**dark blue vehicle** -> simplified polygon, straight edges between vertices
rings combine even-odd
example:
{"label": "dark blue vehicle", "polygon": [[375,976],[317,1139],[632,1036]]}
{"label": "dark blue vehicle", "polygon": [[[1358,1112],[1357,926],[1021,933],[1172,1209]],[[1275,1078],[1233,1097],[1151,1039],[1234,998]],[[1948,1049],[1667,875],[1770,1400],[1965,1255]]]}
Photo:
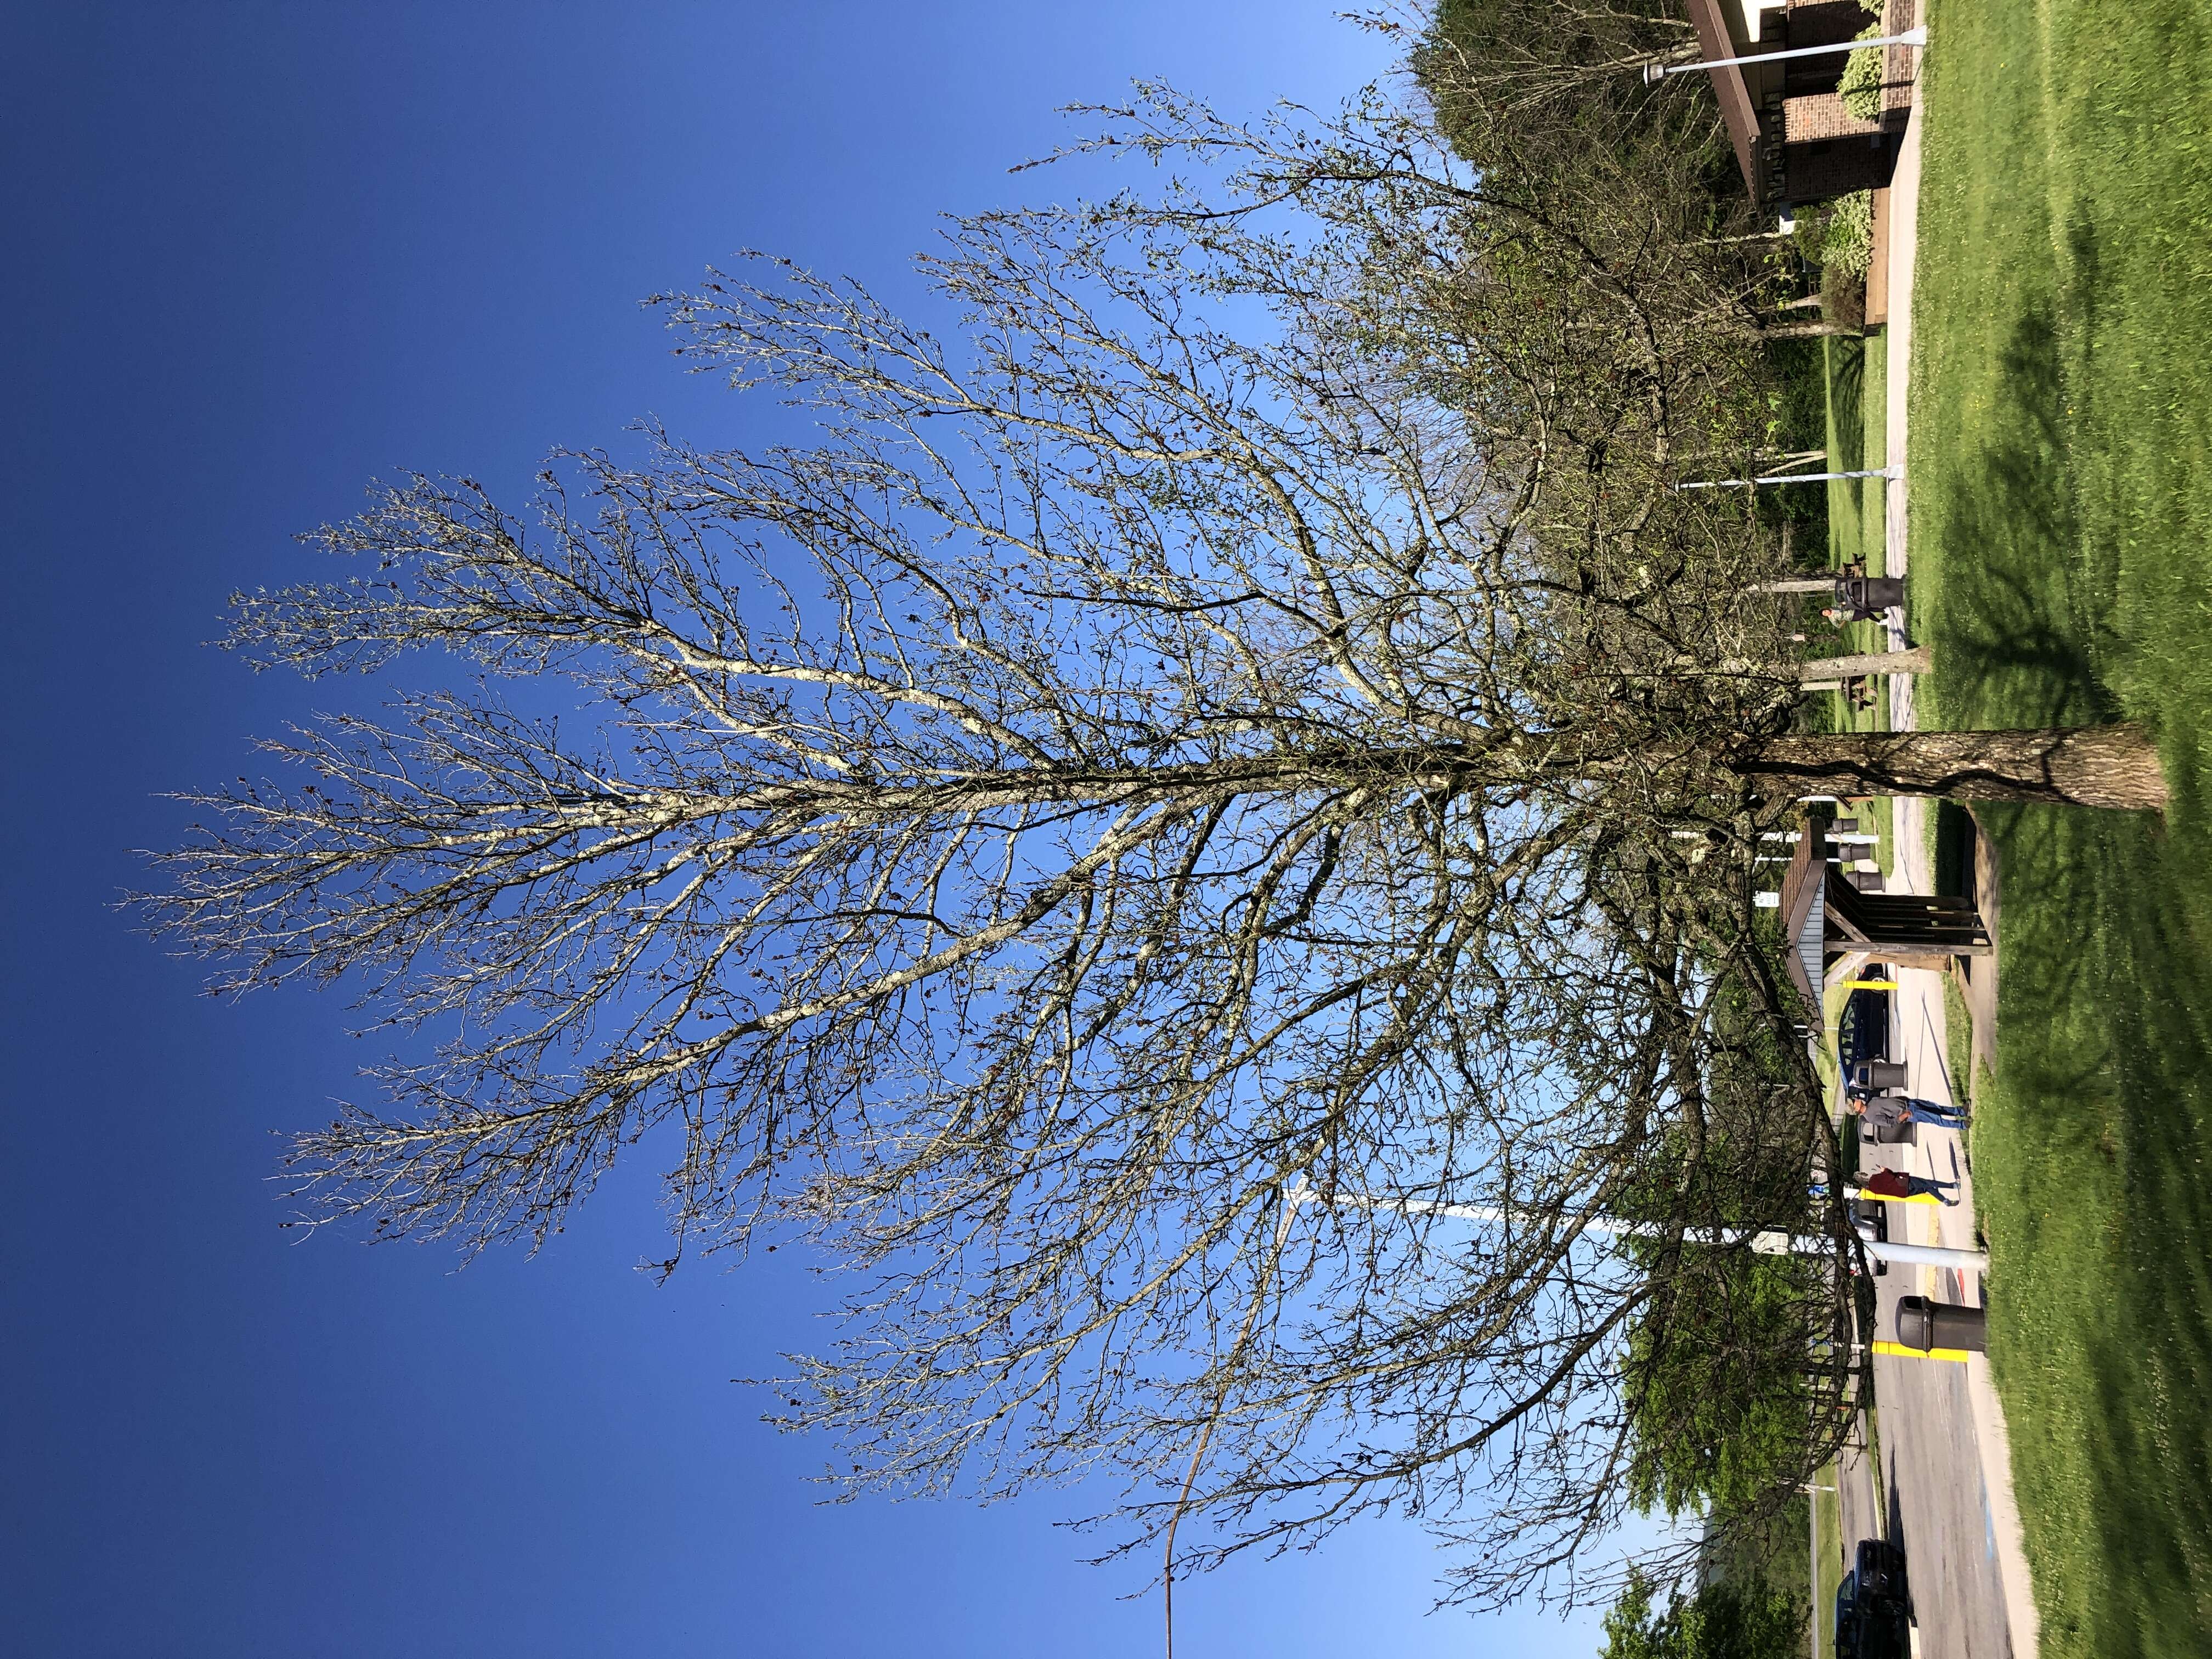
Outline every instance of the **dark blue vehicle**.
{"label": "dark blue vehicle", "polygon": [[1835,1608],[1834,1652],[1838,1659],[1907,1659],[1911,1650],[1911,1608],[1903,1553],[1885,1540],[1869,1539],[1858,1543],[1854,1571],[1846,1574],[1838,1589]]}
{"label": "dark blue vehicle", "polygon": [[1887,1059],[1890,1037],[1890,993],[1876,989],[1864,988],[1852,992],[1840,1016],[1838,1032],[1838,1054],[1846,1077],[1857,1063]]}

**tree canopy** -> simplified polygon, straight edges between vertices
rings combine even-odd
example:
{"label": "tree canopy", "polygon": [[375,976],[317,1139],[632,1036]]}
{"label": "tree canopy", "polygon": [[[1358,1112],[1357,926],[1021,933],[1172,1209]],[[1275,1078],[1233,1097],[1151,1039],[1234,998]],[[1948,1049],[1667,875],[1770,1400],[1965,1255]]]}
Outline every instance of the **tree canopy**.
{"label": "tree canopy", "polygon": [[1761,1582],[1743,1585],[1719,1582],[1699,1586],[1689,1597],[1670,1590],[1664,1607],[1656,1606],[1655,1590],[1649,1580],[1639,1577],[1632,1580],[1603,1623],[1607,1640],[1600,1659],[1794,1659],[1806,1650],[1807,1611]]}

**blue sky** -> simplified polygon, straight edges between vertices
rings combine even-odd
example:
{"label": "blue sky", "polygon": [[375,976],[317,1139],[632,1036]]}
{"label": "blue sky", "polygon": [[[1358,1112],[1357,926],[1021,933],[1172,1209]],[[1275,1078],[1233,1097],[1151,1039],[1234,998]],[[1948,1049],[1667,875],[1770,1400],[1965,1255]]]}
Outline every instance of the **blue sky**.
{"label": "blue sky", "polygon": [[[821,1506],[806,1480],[821,1451],[770,1434],[737,1377],[810,1340],[822,1293],[782,1256],[656,1284],[633,1267],[661,1238],[647,1171],[619,1180],[544,1254],[482,1259],[280,1232],[274,1134],[321,1118],[362,1055],[337,1001],[302,993],[218,1004],[112,909],[141,847],[174,841],[183,816],[157,792],[246,770],[246,738],[316,705],[319,694],[208,649],[228,591],[306,573],[293,533],[354,510],[367,480],[410,466],[473,474],[514,500],[550,447],[607,441],[648,413],[702,445],[746,441],[768,417],[676,368],[640,299],[749,244],[866,277],[896,300],[939,210],[986,208],[1073,185],[1004,170],[1063,136],[1057,105],[1116,96],[1133,73],[1163,74],[1235,108],[1347,92],[1382,63],[1377,44],[1310,5],[304,5],[203,3],[14,7],[7,58],[6,549],[9,581],[5,1140],[0,1146],[4,1297],[0,1652],[46,1655],[1133,1654],[1158,1651],[1158,1609],[1131,1569],[1085,1567],[1085,1540],[1051,1524],[1078,1500]],[[1417,1531],[1376,1526],[1303,1559],[1247,1563],[1188,1587],[1178,1612],[1185,1655],[1590,1653],[1594,1623],[1425,1615],[1438,1562]]]}

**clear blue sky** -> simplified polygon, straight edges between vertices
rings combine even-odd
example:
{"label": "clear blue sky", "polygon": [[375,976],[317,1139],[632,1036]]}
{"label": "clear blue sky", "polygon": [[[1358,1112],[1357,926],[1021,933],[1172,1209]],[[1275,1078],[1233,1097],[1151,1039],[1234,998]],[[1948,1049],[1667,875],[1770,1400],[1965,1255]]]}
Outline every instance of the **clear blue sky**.
{"label": "clear blue sky", "polygon": [[[1132,1570],[1081,1565],[1085,1541],[1053,1526],[1078,1500],[820,1507],[805,1480],[820,1450],[775,1437],[732,1379],[808,1340],[817,1288],[777,1258],[657,1285],[632,1269],[662,1238],[647,1181],[618,1180],[552,1249],[483,1259],[280,1233],[272,1133],[321,1118],[361,1056],[337,1001],[298,994],[222,1006],[112,911],[140,847],[174,841],[182,815],[156,792],[246,770],[246,742],[321,696],[206,649],[229,590],[303,574],[292,533],[353,510],[366,480],[409,466],[475,474],[515,499],[550,446],[605,441],[648,412],[702,444],[742,441],[759,418],[676,367],[638,300],[749,244],[911,293],[905,266],[940,208],[979,209],[1065,185],[1003,170],[1061,135],[1054,108],[1158,72],[1245,109],[1279,94],[1331,100],[1379,66],[1378,46],[1309,4],[573,5],[15,5],[4,67],[7,690],[7,1112],[0,1156],[0,1653],[30,1655],[1130,1655],[1158,1651],[1158,1611]],[[1186,1656],[1591,1653],[1593,1625],[1425,1615],[1438,1562],[1415,1530],[1370,1527],[1309,1558],[1246,1564],[1188,1588],[1179,1632]]]}

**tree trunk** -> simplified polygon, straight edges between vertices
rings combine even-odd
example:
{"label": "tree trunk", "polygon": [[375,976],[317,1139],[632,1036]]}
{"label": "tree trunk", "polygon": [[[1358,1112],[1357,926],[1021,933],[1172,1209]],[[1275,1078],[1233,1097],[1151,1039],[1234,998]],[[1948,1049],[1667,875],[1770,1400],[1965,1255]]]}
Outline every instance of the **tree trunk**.
{"label": "tree trunk", "polygon": [[1729,764],[1740,775],[1773,779],[1804,793],[1922,797],[2081,805],[2118,810],[2163,811],[2168,799],[2166,785],[2155,747],[2139,726],[2112,725],[2084,728],[2036,731],[1929,732],[1780,736],[1733,757]]}
{"label": "tree trunk", "polygon": [[1797,665],[1801,681],[1840,678],[1875,674],[1926,673],[1932,672],[1932,654],[1929,647],[1923,647],[1903,652],[1865,653],[1805,660]]}
{"label": "tree trunk", "polygon": [[1766,340],[1818,337],[1862,337],[1864,330],[1860,325],[1835,321],[1794,323],[1768,326],[1760,330],[1760,337]]}
{"label": "tree trunk", "polygon": [[1778,580],[1755,584],[1743,590],[1747,592],[1790,593],[1834,592],[1840,580],[1839,576],[1831,575],[1821,577]]}

